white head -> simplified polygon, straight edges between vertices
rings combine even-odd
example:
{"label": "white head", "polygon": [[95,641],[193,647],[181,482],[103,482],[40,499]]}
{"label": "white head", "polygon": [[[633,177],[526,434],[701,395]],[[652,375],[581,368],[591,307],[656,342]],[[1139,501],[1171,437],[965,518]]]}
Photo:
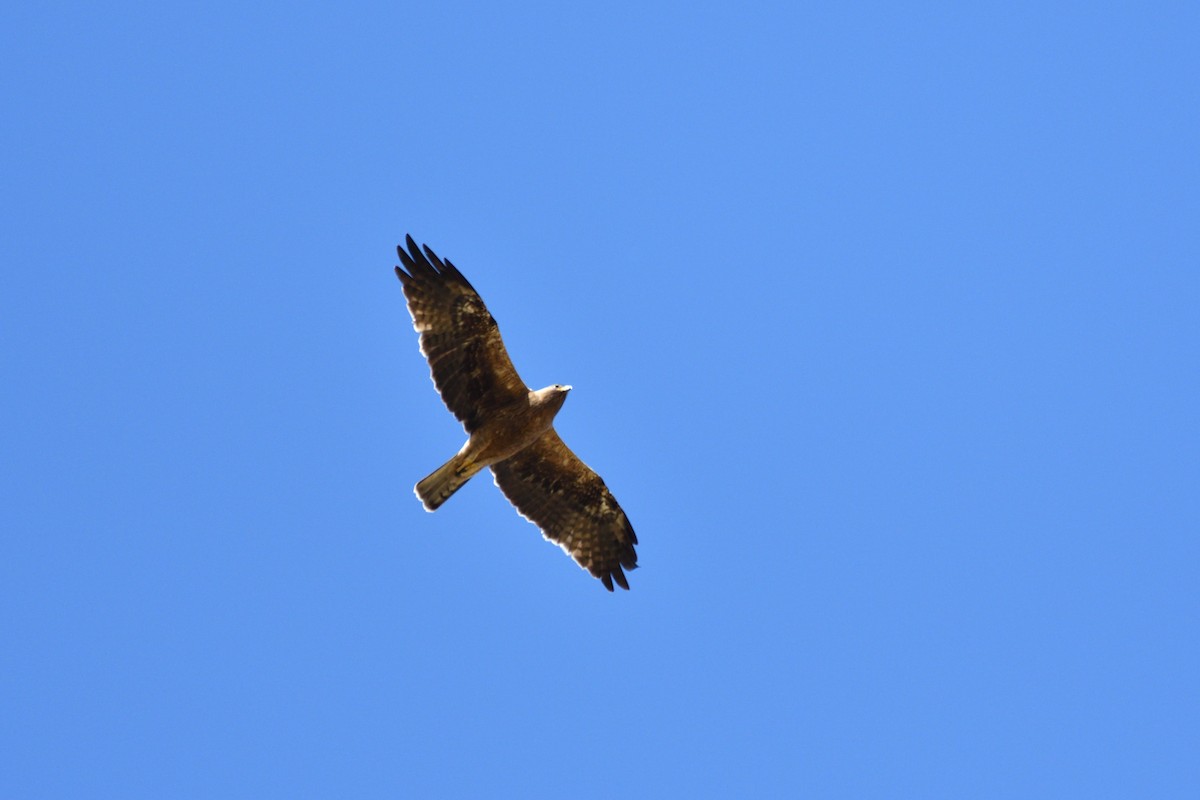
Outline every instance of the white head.
{"label": "white head", "polygon": [[569,385],[555,384],[533,392],[535,403],[539,405],[553,405],[556,409],[561,407],[566,398],[567,393],[573,388]]}

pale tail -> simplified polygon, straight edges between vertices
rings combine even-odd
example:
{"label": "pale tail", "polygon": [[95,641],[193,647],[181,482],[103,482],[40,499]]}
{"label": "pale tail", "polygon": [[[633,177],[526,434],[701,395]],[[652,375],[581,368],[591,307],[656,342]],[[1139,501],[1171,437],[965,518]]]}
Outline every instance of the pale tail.
{"label": "pale tail", "polygon": [[483,467],[475,465],[464,466],[464,458],[461,453],[456,455],[445,464],[416,484],[415,492],[427,511],[434,511],[440,506],[472,477],[480,471]]}

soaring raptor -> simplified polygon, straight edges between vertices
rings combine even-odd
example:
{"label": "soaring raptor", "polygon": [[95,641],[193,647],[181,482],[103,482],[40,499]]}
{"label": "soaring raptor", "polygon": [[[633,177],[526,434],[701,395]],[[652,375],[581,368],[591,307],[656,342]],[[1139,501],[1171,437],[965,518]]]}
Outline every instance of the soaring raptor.
{"label": "soaring raptor", "polygon": [[532,392],[519,377],[507,353],[497,325],[476,291],[449,260],[440,260],[427,245],[422,251],[409,235],[406,248],[397,248],[403,267],[396,266],[416,332],[420,334],[420,350],[429,362],[433,381],[448,409],[462,422],[470,439],[448,462],[415,485],[415,492],[428,511],[434,511],[467,481],[486,466],[491,468],[496,484],[521,515],[536,524],[547,539],[557,544],[612,592],[614,583],[629,589],[624,571],[637,568],[636,536],[630,522],[601,478],[563,443],[552,424],[571,387],[557,384]]}

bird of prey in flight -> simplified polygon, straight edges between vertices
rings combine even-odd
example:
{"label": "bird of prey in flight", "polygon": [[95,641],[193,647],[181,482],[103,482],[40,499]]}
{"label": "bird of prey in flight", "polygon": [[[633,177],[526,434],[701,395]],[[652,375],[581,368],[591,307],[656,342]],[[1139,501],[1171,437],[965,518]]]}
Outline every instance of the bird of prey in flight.
{"label": "bird of prey in flight", "polygon": [[434,511],[475,474],[490,466],[497,486],[521,514],[540,528],[545,538],[554,542],[612,592],[614,583],[629,589],[624,571],[637,568],[636,535],[627,517],[599,475],[570,450],[555,431],[552,423],[572,387],[556,384],[535,391],[526,386],[512,364],[495,321],[477,292],[449,260],[439,259],[429,247],[419,248],[410,235],[397,250],[404,268],[396,267],[415,329],[420,335],[420,350],[430,364],[431,378],[447,407],[463,425],[469,437],[465,445],[449,461],[416,484],[415,492],[427,510]]}

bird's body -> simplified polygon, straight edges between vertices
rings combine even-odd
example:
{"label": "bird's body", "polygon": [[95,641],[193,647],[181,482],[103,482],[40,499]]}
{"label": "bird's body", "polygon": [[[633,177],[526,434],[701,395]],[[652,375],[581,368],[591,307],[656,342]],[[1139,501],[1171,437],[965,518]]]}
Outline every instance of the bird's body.
{"label": "bird's body", "polygon": [[397,249],[406,270],[396,267],[433,381],[449,409],[463,424],[470,438],[456,455],[416,485],[415,490],[427,510],[434,511],[475,474],[490,466],[497,485],[523,516],[538,525],[546,538],[557,543],[611,591],[614,583],[629,588],[623,571],[637,568],[636,537],[628,519],[600,477],[569,450],[553,429],[553,421],[572,387],[556,384],[533,392],[522,382],[507,354],[494,319],[475,290],[448,260],[443,262],[427,246],[423,252],[409,236],[406,246]]}
{"label": "bird's body", "polygon": [[482,469],[509,458],[527,447],[552,427],[554,417],[562,406],[570,387],[555,385],[541,390],[528,392],[526,397],[495,408],[491,416],[472,433],[460,451],[444,465],[415,486],[415,492],[427,510],[433,512],[471,477]]}

